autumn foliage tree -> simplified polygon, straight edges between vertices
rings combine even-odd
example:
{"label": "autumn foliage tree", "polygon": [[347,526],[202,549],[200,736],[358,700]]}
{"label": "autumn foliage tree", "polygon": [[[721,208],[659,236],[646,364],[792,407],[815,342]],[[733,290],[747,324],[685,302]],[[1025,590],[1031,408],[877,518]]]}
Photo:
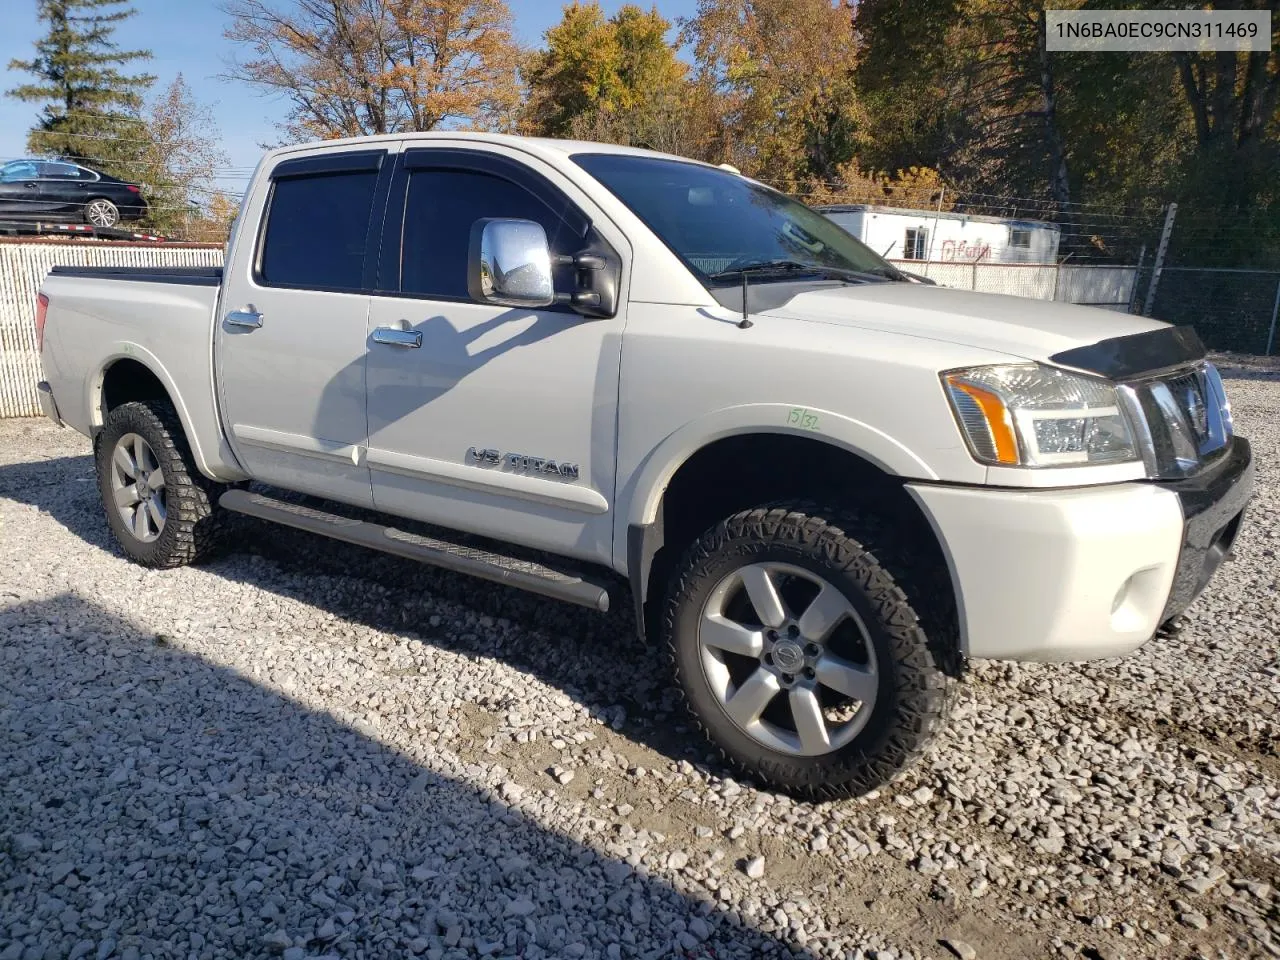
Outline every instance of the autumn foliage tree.
{"label": "autumn foliage tree", "polygon": [[857,51],[850,13],[843,3],[834,4],[829,0],[699,0],[696,15],[684,24],[684,35],[692,46],[699,84],[715,98],[717,118],[714,139],[719,158],[763,178],[794,185],[839,180],[841,167],[851,159],[861,112],[852,77]]}
{"label": "autumn foliage tree", "polygon": [[296,140],[431,130],[441,126],[510,127],[518,101],[516,74],[519,52],[511,33],[511,14],[503,0],[229,0],[224,9],[232,19],[225,36],[239,44],[244,54],[232,64],[229,76],[285,98],[290,106],[287,135]]}
{"label": "autumn foliage tree", "polygon": [[197,101],[183,76],[179,74],[172,83],[147,105],[140,130],[146,130],[146,136],[135,156],[132,179],[145,185],[150,207],[148,222],[151,228],[166,233],[186,233],[192,221],[201,219],[211,204],[221,196],[216,187],[218,169],[229,165],[229,157],[220,145],[220,135],[211,112],[207,106]]}
{"label": "autumn foliage tree", "polygon": [[598,2],[566,4],[561,21],[545,33],[545,48],[526,57],[523,73],[529,96],[519,122],[522,131],[548,136],[572,137],[625,144],[688,154],[699,154],[705,129],[705,104],[688,80],[688,67],[678,58],[675,46],[667,38],[673,26],[654,9],[647,11],[630,4],[622,6],[614,16],[607,19]]}

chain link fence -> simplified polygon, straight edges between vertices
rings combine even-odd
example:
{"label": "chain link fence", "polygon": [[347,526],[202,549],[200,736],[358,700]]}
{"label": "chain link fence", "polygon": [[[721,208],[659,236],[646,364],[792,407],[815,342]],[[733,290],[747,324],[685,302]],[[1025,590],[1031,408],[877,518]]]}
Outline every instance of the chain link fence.
{"label": "chain link fence", "polygon": [[[1210,349],[1266,356],[1274,355],[1280,347],[1277,337],[1277,313],[1280,308],[1280,270],[1181,266],[1165,266],[1160,271],[1148,315],[1168,322],[1193,326]],[[1139,288],[1143,293],[1140,307],[1153,281],[1153,271],[1148,267],[1139,279]]]}

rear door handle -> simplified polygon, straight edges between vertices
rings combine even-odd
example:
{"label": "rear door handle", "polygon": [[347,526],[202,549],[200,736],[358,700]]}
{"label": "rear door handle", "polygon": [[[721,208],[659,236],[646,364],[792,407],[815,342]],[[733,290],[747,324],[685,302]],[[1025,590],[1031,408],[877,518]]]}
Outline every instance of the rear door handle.
{"label": "rear door handle", "polygon": [[376,343],[399,346],[415,349],[422,347],[422,333],[418,331],[413,331],[387,327],[380,327],[373,330],[372,338]]}
{"label": "rear door handle", "polygon": [[231,311],[226,318],[227,325],[253,329],[261,328],[263,324],[263,316],[260,312],[252,311]]}

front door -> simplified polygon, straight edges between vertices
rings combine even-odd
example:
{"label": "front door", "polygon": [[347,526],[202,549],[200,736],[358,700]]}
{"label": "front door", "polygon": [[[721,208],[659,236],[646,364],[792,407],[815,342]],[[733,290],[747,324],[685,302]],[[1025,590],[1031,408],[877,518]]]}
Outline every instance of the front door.
{"label": "front door", "polygon": [[392,188],[389,209],[403,210],[403,228],[389,217],[380,287],[371,300],[368,368],[369,462],[377,509],[605,563],[612,554],[612,531],[608,514],[614,493],[617,388],[623,317],[589,320],[566,308],[512,309],[475,302],[467,295],[466,268],[470,231],[475,220],[491,217],[527,218],[543,224],[555,253],[577,253],[592,229],[587,216],[546,178],[497,151],[435,149],[406,151]]}
{"label": "front door", "polygon": [[0,171],[0,218],[9,217],[21,219],[38,219],[45,215],[45,205],[40,195],[38,177],[38,167],[35,161],[24,160],[7,163]]}
{"label": "front door", "polygon": [[[258,210],[265,224],[253,256],[234,255],[237,272],[226,276],[217,327],[216,355],[222,408],[229,438],[239,460],[255,480],[366,507],[373,501],[364,450],[367,439],[365,361],[370,286],[375,256],[366,256],[381,230],[381,210],[390,171],[383,168],[386,152],[365,150],[286,160],[273,170],[266,196],[252,198],[245,221],[253,223]],[[238,243],[255,243],[253,237],[240,237]]]}

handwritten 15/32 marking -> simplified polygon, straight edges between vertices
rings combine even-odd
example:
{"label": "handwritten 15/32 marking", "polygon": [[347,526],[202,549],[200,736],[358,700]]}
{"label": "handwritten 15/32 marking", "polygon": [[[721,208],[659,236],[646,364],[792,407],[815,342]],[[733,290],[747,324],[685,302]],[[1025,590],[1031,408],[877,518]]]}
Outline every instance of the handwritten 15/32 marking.
{"label": "handwritten 15/32 marking", "polygon": [[819,431],[820,427],[819,416],[805,408],[798,407],[792,409],[789,413],[787,419],[788,424],[799,426],[802,429],[814,431]]}

